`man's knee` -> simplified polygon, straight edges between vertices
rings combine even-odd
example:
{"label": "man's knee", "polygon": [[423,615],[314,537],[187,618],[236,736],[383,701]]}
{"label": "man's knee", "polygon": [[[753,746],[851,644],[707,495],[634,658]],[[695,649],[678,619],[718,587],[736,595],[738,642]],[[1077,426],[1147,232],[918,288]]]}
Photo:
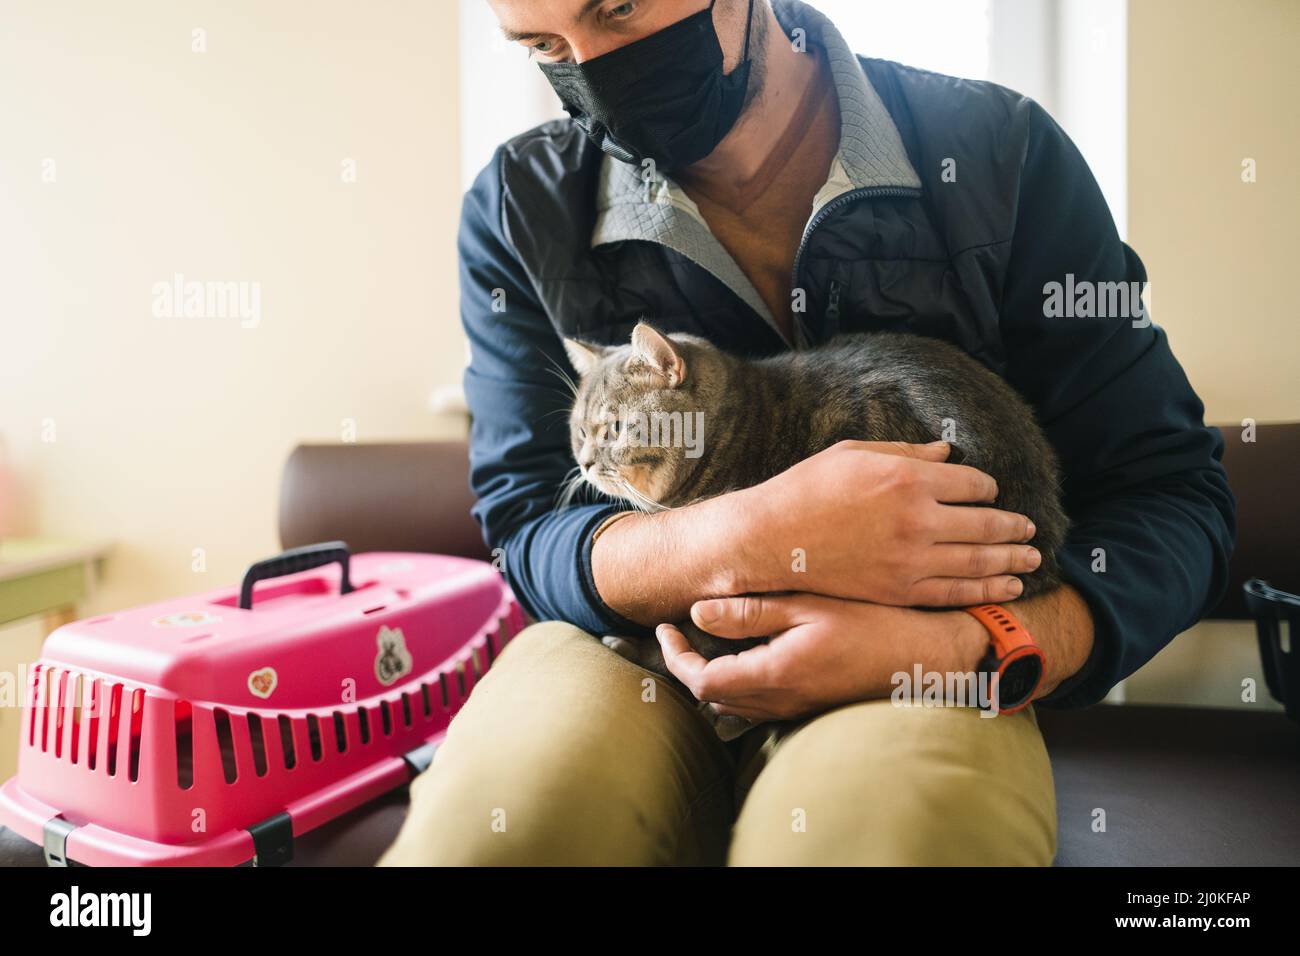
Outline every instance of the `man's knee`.
{"label": "man's knee", "polygon": [[756,780],[742,808],[731,849],[732,864],[1045,865],[1054,857],[1056,836],[1054,794],[1049,761],[1031,712],[983,719],[975,710],[952,708],[898,708],[885,700],[841,708],[812,720],[782,741]]}
{"label": "man's knee", "polygon": [[414,783],[407,823],[382,863],[567,863],[670,862],[679,849],[681,821],[702,811],[724,835],[729,819],[712,819],[730,810],[731,794],[713,790],[725,755],[701,719],[666,687],[580,630],[564,624],[546,623],[529,627],[511,642],[457,715],[429,770]]}

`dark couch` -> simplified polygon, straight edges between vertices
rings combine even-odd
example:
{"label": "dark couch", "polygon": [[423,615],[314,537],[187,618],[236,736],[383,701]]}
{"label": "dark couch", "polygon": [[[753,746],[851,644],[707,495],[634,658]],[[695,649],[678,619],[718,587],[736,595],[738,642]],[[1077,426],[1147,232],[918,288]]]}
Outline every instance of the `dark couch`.
{"label": "dark couch", "polygon": [[[1298,864],[1300,854],[1300,727],[1278,712],[1104,705],[1079,712],[1038,711],[1055,773],[1059,824],[1058,865]],[[302,446],[295,450],[285,468],[280,501],[280,538],[285,548],[331,539],[345,539],[353,552],[411,549],[486,558],[486,549],[470,514],[466,451],[463,442],[436,443]],[[1239,539],[1228,594],[1212,617],[1244,618],[1241,585],[1247,577],[1259,576],[1288,591],[1300,592],[1300,498],[1294,493],[1300,458],[1300,425],[1260,425],[1255,443],[1242,443],[1238,427],[1226,428],[1225,465],[1238,500]],[[406,793],[402,789],[309,833],[296,842],[294,865],[370,865],[395,836],[406,812]],[[0,865],[41,865],[41,850],[0,828]],[[1105,811],[1105,832],[1093,831],[1098,809]]]}

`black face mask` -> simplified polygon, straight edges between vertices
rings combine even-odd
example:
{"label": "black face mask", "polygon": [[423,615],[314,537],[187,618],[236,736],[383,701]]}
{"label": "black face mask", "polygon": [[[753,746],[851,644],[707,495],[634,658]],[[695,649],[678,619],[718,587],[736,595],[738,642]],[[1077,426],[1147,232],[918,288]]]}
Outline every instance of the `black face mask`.
{"label": "black face mask", "polygon": [[749,44],[753,5],[750,0],[743,59],[730,75],[723,74],[724,54],[712,21],[713,1],[708,8],[641,39],[586,62],[539,65],[572,118],[602,150],[617,159],[637,165],[651,158],[661,172],[688,166],[709,155],[733,127],[744,106],[750,73]]}

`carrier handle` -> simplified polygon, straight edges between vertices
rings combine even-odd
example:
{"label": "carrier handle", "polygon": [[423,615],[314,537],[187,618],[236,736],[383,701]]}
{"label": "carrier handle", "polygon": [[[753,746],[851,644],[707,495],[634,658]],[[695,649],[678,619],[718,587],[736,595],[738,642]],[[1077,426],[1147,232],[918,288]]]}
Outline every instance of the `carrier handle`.
{"label": "carrier handle", "polygon": [[[1300,720],[1300,700],[1296,697],[1300,686],[1296,679],[1297,670],[1286,661],[1296,659],[1282,653],[1280,623],[1285,618],[1293,629],[1293,636],[1299,629],[1294,626],[1300,619],[1300,596],[1274,588],[1261,579],[1253,578],[1244,583],[1243,592],[1246,606],[1254,618],[1266,685],[1274,698],[1284,704],[1289,716]],[[1293,668],[1288,674],[1288,665]]]}
{"label": "carrier handle", "polygon": [[254,584],[259,581],[279,577],[338,562],[342,568],[340,594],[346,594],[354,590],[350,577],[350,553],[344,541],[332,541],[303,546],[285,551],[277,556],[259,561],[249,566],[245,574],[241,587],[239,607],[245,610],[252,609]]}

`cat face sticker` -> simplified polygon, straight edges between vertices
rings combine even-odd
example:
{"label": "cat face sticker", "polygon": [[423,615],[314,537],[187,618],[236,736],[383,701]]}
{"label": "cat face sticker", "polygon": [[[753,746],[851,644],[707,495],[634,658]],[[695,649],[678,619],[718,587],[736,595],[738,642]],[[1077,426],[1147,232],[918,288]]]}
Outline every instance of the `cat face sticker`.
{"label": "cat face sticker", "polygon": [[386,687],[412,671],[413,660],[406,646],[404,635],[401,629],[382,626],[376,637],[377,653],[375,661],[375,674],[378,681]]}

